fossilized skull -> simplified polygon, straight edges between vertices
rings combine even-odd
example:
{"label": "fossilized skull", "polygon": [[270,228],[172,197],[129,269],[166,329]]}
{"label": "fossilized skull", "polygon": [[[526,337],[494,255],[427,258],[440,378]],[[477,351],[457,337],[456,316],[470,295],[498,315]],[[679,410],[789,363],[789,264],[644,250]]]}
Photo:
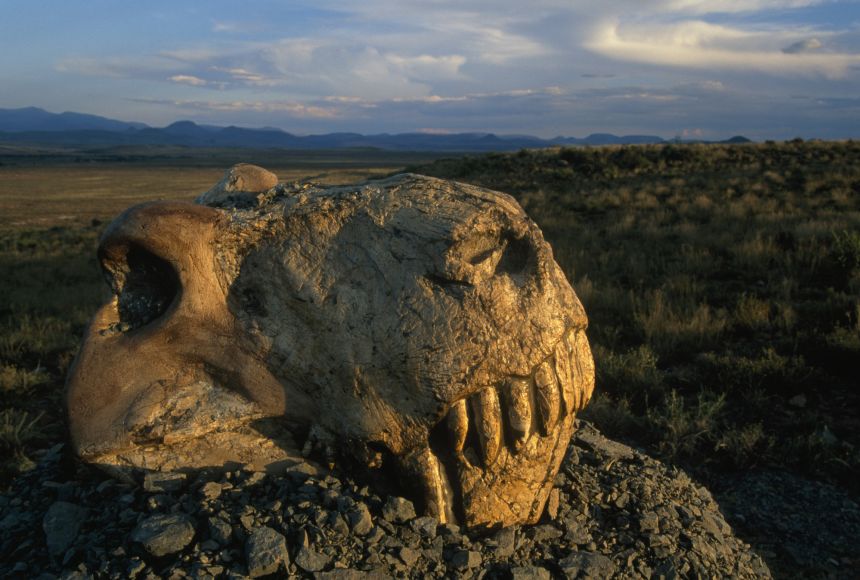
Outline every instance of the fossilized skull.
{"label": "fossilized skull", "polygon": [[573,430],[574,413],[583,408],[593,390],[594,366],[585,333],[586,314],[538,229],[511,196],[468,185],[408,174],[354,186],[325,189],[310,185],[277,186],[264,192],[224,192],[197,200],[223,206],[159,201],[132,207],[112,222],[101,240],[99,256],[114,296],[94,317],[68,381],[67,403],[73,447],[85,461],[121,469],[170,470],[237,463],[267,466],[296,457],[296,440],[312,432],[371,469],[393,467],[430,515],[474,527],[534,522],[541,512]]}

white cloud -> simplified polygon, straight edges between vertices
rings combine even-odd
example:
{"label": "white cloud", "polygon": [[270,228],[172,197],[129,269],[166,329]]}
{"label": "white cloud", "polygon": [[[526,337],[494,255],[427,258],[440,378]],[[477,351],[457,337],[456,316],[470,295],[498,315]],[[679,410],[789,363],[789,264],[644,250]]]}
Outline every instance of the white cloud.
{"label": "white cloud", "polygon": [[175,83],[191,85],[192,86],[205,86],[210,83],[203,79],[196,76],[190,75],[173,75],[167,79]]}
{"label": "white cloud", "polygon": [[335,108],[318,106],[286,101],[246,101],[240,100],[226,101],[137,98],[133,101],[148,104],[165,105],[199,112],[244,113],[248,112],[269,114],[273,113],[286,114],[291,117],[298,118],[331,119],[339,116],[339,111]]}
{"label": "white cloud", "polygon": [[820,47],[820,41],[803,41],[790,45],[797,50],[784,50],[778,47],[799,33],[792,31],[752,31],[712,24],[702,21],[688,21],[674,24],[657,23],[624,27],[615,22],[595,31],[594,38],[585,46],[599,54],[624,61],[661,66],[709,70],[717,69],[761,72],[785,76],[820,76],[833,79],[846,77],[860,62],[860,54],[848,53],[810,53],[810,49]]}
{"label": "white cloud", "polygon": [[728,13],[757,12],[766,10],[800,8],[820,4],[827,0],[668,0],[656,3],[668,10],[689,12],[698,14],[715,13]]}
{"label": "white cloud", "polygon": [[[856,23],[805,25],[793,20],[791,10],[819,4],[825,0],[516,0],[362,0],[319,0],[312,7],[337,15],[323,26],[291,27],[279,38],[276,27],[266,29],[267,41],[257,40],[229,16],[210,22],[216,31],[243,34],[179,41],[150,56],[66,59],[57,68],[94,76],[133,78],[162,83],[152,93],[163,95],[187,85],[209,90],[224,89],[210,100],[165,102],[164,107],[198,112],[210,122],[229,117],[234,122],[269,124],[269,119],[285,118],[284,126],[321,127],[367,131],[442,127],[570,134],[606,130],[671,134],[690,127],[714,127],[701,115],[724,116],[730,106],[773,118],[778,114],[755,99],[782,103],[793,115],[819,119],[822,114],[812,103],[832,103],[860,92],[860,42]],[[785,105],[783,94],[808,94],[816,98]],[[240,16],[271,23],[262,10]]]}

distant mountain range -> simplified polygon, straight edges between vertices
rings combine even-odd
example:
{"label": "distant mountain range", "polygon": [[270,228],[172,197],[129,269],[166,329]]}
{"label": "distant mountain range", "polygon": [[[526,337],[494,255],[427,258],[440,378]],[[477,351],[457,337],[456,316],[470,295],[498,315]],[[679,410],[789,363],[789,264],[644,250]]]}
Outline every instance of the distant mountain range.
{"label": "distant mountain range", "polygon": [[[407,151],[455,151],[470,152],[503,151],[564,145],[644,144],[666,142],[661,137],[650,135],[632,135],[592,134],[585,138],[563,137],[544,139],[526,135],[497,135],[490,133],[454,133],[450,134],[414,133],[365,135],[357,133],[335,133],[301,136],[273,128],[251,129],[232,126],[224,127],[200,125],[190,121],[179,121],[163,128],[154,128],[142,123],[126,122],[93,115],[68,112],[57,114],[33,107],[15,109],[0,109],[0,143],[23,145],[46,145],[64,147],[105,147],[125,145],[164,145],[202,147],[316,149],[365,148]],[[731,142],[748,141],[742,137],[734,137]]]}

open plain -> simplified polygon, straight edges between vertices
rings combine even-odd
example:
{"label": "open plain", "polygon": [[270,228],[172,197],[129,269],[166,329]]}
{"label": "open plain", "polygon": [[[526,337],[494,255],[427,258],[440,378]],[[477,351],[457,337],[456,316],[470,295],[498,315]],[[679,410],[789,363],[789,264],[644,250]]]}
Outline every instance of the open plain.
{"label": "open plain", "polygon": [[227,167],[241,160],[265,166],[285,181],[309,179],[325,183],[347,183],[392,173],[403,169],[476,184],[513,194],[542,229],[587,310],[597,370],[597,394],[584,415],[608,436],[638,446],[668,464],[682,467],[711,489],[730,524],[763,555],[775,573],[849,576],[860,564],[856,505],[860,464],[860,388],[856,366],[860,350],[860,145],[855,143],[796,142],[741,145],[674,145],[550,149],[432,161],[426,157],[363,151],[354,158],[321,154],[294,159],[274,151],[255,153],[180,151],[106,151],[56,155],[48,152],[5,152],[0,158],[0,485],[7,486],[66,434],[61,402],[64,379],[88,320],[107,292],[94,255],[97,238],[109,219],[131,204],[152,199],[192,199],[219,180]]}

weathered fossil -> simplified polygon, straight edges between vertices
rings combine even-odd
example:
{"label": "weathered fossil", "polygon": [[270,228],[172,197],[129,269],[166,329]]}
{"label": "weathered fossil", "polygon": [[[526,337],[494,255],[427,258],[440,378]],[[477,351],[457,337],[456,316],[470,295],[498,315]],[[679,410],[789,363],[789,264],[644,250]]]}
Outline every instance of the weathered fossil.
{"label": "weathered fossil", "polygon": [[511,196],[463,184],[408,174],[355,186],[324,189],[309,185],[279,185],[263,192],[224,188],[199,200],[223,207],[160,201],[130,208],[111,224],[100,241],[99,256],[114,296],[95,316],[69,377],[67,402],[73,446],[84,460],[116,469],[168,470],[247,462],[263,468],[298,456],[290,432],[323,441],[371,469],[393,467],[431,515],[470,526],[533,522],[539,517],[571,435],[575,412],[583,408],[593,391],[593,362],[585,334],[586,314],[538,229]]}

